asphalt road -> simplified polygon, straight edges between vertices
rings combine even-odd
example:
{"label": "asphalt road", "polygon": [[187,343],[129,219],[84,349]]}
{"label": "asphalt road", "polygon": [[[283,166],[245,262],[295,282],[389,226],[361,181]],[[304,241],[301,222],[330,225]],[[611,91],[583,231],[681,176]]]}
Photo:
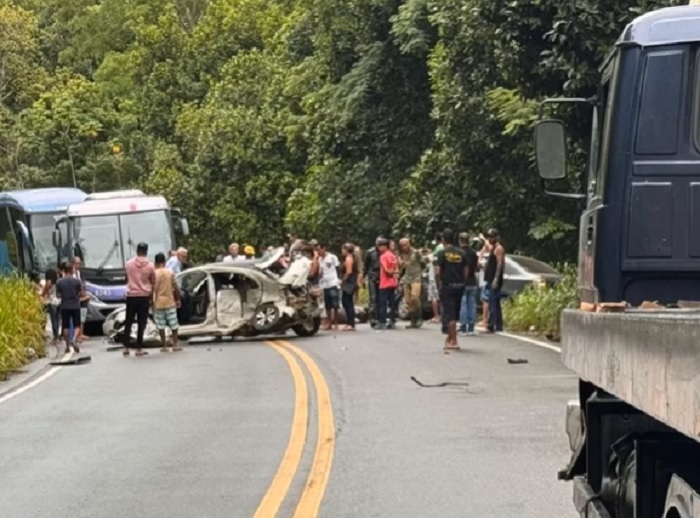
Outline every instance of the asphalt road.
{"label": "asphalt road", "polygon": [[[183,352],[126,359],[97,341],[84,348],[93,357],[89,365],[62,368],[34,387],[0,404],[0,516],[13,518],[146,517],[259,517],[274,516],[304,518],[322,517],[563,518],[574,516],[570,485],[556,480],[556,473],[569,458],[563,427],[566,401],[575,395],[576,379],[561,365],[557,353],[500,337],[488,336],[461,339],[464,350],[444,356],[441,337],[435,328],[376,333],[365,327],[353,334],[323,335],[301,341],[288,335],[287,342],[256,341],[190,346]],[[411,380],[411,375],[424,384],[458,383],[440,388],[422,388]],[[528,364],[509,365],[507,358],[527,358]]]}

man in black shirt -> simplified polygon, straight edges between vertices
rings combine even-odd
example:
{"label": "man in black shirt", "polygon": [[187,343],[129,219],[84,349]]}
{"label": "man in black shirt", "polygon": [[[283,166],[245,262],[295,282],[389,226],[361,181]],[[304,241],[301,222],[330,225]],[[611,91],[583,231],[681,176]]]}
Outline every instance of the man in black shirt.
{"label": "man in black shirt", "polygon": [[370,323],[372,328],[376,327],[377,321],[377,298],[379,287],[380,265],[379,260],[380,254],[378,250],[378,244],[385,239],[381,236],[375,240],[375,247],[370,248],[365,254],[363,264],[364,279],[366,279],[369,298],[369,305],[368,310],[370,318]]}
{"label": "man in black shirt", "polygon": [[454,245],[454,233],[451,229],[447,229],[443,232],[444,248],[437,253],[436,278],[438,283],[442,305],[443,322],[447,324],[447,339],[445,343],[445,350],[459,349],[457,342],[457,325],[463,293],[468,276],[468,266],[467,257],[463,250]]}
{"label": "man in black shirt", "polygon": [[468,270],[464,291],[461,302],[460,319],[460,334],[465,335],[474,335],[476,316],[476,299],[478,288],[476,274],[478,270],[478,258],[476,253],[469,244],[469,234],[463,231],[459,236],[459,245],[466,255]]}
{"label": "man in black shirt", "polygon": [[71,339],[70,332],[71,326],[76,333],[80,326],[80,303],[85,294],[82,282],[74,277],[74,269],[72,263],[65,267],[63,278],[59,279],[56,285],[56,293],[59,300],[60,298],[60,308],[63,332],[66,346],[65,353],[68,354],[72,345],[75,352],[79,354],[80,350],[76,343],[71,344]]}

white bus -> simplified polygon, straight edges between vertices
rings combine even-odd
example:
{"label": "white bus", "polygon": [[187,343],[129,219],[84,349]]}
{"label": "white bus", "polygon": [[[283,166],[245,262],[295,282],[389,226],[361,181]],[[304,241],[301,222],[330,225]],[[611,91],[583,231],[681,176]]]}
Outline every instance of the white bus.
{"label": "white bus", "polygon": [[88,322],[100,322],[113,310],[124,304],[126,296],[125,262],[135,255],[137,245],[142,242],[148,244],[150,261],[160,252],[167,254],[178,246],[177,239],[189,235],[188,222],[177,209],[172,209],[163,196],[147,196],[142,191],[131,190],[88,195],[84,202],[70,205],[64,217],[59,220],[54,235],[60,261],[70,261],[77,256],[83,261],[81,273],[91,299]]}

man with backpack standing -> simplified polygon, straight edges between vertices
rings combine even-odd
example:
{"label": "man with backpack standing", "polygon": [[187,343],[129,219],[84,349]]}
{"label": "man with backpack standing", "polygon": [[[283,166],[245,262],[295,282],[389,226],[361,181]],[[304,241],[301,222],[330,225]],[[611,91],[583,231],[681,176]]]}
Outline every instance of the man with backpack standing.
{"label": "man with backpack standing", "polygon": [[418,328],[422,326],[422,306],[421,302],[422,282],[423,272],[426,266],[427,262],[420,252],[412,247],[409,238],[404,238],[399,241],[400,257],[402,273],[401,279],[401,283],[403,291],[403,296],[407,306],[411,324],[407,328]]}

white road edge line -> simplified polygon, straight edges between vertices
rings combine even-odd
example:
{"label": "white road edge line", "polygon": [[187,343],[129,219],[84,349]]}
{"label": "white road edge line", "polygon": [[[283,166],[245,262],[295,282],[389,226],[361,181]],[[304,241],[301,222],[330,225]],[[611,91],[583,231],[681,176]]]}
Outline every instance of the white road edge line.
{"label": "white road edge line", "polygon": [[559,353],[561,353],[561,348],[543,341],[538,340],[531,338],[513,334],[504,332],[499,332],[498,335],[523,342],[543,348]]}
{"label": "white road edge line", "polygon": [[[17,396],[27,391],[45,381],[51,377],[62,368],[59,366],[54,366],[46,372],[25,385],[1,397],[0,398],[0,404],[4,403]],[[66,361],[72,357],[73,353],[67,353],[62,359],[62,361]]]}

